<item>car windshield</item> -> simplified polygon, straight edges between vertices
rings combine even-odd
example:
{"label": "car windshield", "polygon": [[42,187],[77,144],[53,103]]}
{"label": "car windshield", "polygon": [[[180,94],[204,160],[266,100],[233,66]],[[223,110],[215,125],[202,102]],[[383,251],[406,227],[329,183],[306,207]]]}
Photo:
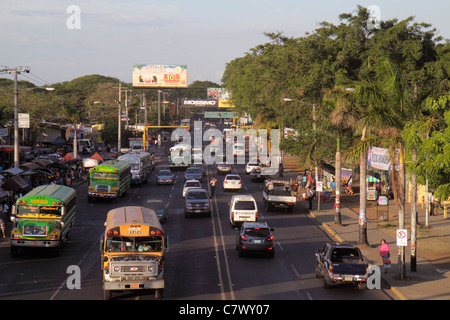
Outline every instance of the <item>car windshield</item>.
{"label": "car windshield", "polygon": [[163,170],[159,172],[158,175],[171,175],[171,172],[167,170]]}
{"label": "car windshield", "polygon": [[226,180],[240,180],[240,177],[238,176],[228,176],[227,175]]}
{"label": "car windshield", "polygon": [[187,169],[186,168],[186,173],[196,173],[200,172],[200,169],[196,167],[191,167]]}
{"label": "car windshield", "polygon": [[255,208],[255,202],[250,200],[243,200],[239,201],[236,201],[234,206],[235,210],[254,210]]}
{"label": "car windshield", "polygon": [[195,181],[191,181],[193,182],[186,182],[185,187],[199,187],[200,185],[200,183]]}
{"label": "car windshield", "polygon": [[246,228],[245,230],[245,234],[252,237],[266,237],[270,235],[270,232],[268,228]]}
{"label": "car windshield", "polygon": [[190,190],[186,196],[187,199],[208,199],[208,196],[206,192],[204,191],[194,191]]}

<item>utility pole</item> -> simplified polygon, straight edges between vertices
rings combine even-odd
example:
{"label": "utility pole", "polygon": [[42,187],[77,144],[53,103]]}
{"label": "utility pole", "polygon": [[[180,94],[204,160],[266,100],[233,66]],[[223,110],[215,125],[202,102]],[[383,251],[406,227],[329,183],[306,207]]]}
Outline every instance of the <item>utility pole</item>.
{"label": "utility pole", "polygon": [[121,82],[119,82],[119,95],[118,112],[118,144],[117,151],[120,152],[121,150],[121,94],[122,90],[121,86]]}
{"label": "utility pole", "polygon": [[27,67],[23,67],[9,68],[4,66],[0,70],[1,73],[6,73],[10,74],[13,73],[14,79],[14,168],[19,168],[20,163],[19,154],[19,139],[18,116],[18,82],[17,75],[24,72],[29,73],[31,68]]}

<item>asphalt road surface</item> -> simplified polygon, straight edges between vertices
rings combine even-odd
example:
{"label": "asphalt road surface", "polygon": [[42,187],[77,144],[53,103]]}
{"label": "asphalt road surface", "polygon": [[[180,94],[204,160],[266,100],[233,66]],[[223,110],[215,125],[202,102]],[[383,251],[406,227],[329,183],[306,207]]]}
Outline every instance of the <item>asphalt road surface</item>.
{"label": "asphalt road surface", "polygon": [[[216,196],[212,199],[213,211],[211,217],[201,217],[185,218],[183,208],[182,189],[184,181],[183,171],[176,171],[175,185],[155,185],[155,174],[160,168],[168,167],[167,157],[162,157],[151,177],[150,183],[130,189],[127,196],[115,201],[97,200],[90,204],[87,200],[87,183],[77,186],[77,212],[76,223],[71,232],[69,241],[63,244],[57,257],[47,250],[25,250],[17,257],[11,257],[8,239],[0,240],[0,299],[75,300],[103,300],[102,279],[100,260],[99,241],[103,232],[106,215],[109,210],[118,206],[135,205],[158,209],[167,204],[170,218],[163,226],[169,237],[170,249],[166,257],[164,300],[322,300],[386,300],[390,298],[384,290],[360,290],[356,287],[346,285],[324,290],[321,279],[315,278],[314,253],[326,242],[332,240],[307,213],[302,204],[295,207],[294,212],[278,211],[266,212],[262,200],[262,183],[250,182],[244,170],[244,165],[233,165],[233,172],[239,173],[243,180],[242,194],[252,194],[258,202],[259,220],[266,221],[275,229],[276,252],[274,258],[259,256],[238,257],[235,246],[236,234],[228,219],[228,203],[235,192],[224,192],[222,188],[223,176],[217,175],[215,165],[206,166],[207,177],[202,181],[205,186],[212,176],[218,177]],[[146,292],[114,294],[113,299],[154,300],[153,294]],[[81,288],[70,288],[71,266],[78,266],[81,274]]]}

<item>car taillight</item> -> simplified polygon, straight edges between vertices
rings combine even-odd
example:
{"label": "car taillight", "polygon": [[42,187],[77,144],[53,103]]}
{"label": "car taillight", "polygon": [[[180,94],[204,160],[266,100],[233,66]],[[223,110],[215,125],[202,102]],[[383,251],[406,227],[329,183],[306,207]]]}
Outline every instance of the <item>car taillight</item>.
{"label": "car taillight", "polygon": [[333,267],[331,264],[329,267],[329,272],[332,273],[333,271]]}
{"label": "car taillight", "polygon": [[270,236],[266,238],[267,241],[271,241],[275,238],[272,236]]}
{"label": "car taillight", "polygon": [[247,236],[243,235],[241,235],[241,240],[248,240],[249,238]]}
{"label": "car taillight", "polygon": [[239,184],[241,184],[241,181],[239,181]]}

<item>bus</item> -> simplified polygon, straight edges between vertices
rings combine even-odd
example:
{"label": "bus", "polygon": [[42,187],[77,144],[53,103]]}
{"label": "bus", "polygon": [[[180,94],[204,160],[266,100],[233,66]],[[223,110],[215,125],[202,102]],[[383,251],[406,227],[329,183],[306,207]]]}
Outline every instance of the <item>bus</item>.
{"label": "bus", "polygon": [[68,239],[68,234],[74,223],[76,210],[76,192],[73,188],[61,185],[51,184],[53,185],[41,185],[32,190],[24,196],[18,199],[12,207],[12,215],[13,227],[11,233],[10,243],[12,256],[17,256],[21,247],[38,247],[53,248],[56,256],[58,253],[58,248],[64,239]]}
{"label": "bus", "polygon": [[125,161],[115,160],[109,160],[91,169],[89,175],[88,197],[88,201],[91,202],[93,198],[109,198],[116,199],[126,194],[131,184],[131,164]]}
{"label": "bus", "polygon": [[169,159],[170,167],[171,169],[178,168],[185,168],[191,165],[191,146],[187,144],[185,144],[179,143],[181,144],[177,144],[169,149]]}
{"label": "bus", "polygon": [[131,166],[131,184],[135,185],[144,183],[149,181],[148,180],[154,167],[154,163],[150,154],[146,152],[130,152],[125,154],[118,157],[118,160],[129,162]]}
{"label": "bus", "polygon": [[127,206],[114,209],[108,212],[105,224],[105,230],[100,241],[101,261],[101,267],[103,275],[103,288],[105,300],[110,300],[113,291],[155,290],[155,299],[161,299],[165,283],[164,278],[165,254],[168,250],[168,239],[160,223],[156,212],[148,208],[136,206]]}

